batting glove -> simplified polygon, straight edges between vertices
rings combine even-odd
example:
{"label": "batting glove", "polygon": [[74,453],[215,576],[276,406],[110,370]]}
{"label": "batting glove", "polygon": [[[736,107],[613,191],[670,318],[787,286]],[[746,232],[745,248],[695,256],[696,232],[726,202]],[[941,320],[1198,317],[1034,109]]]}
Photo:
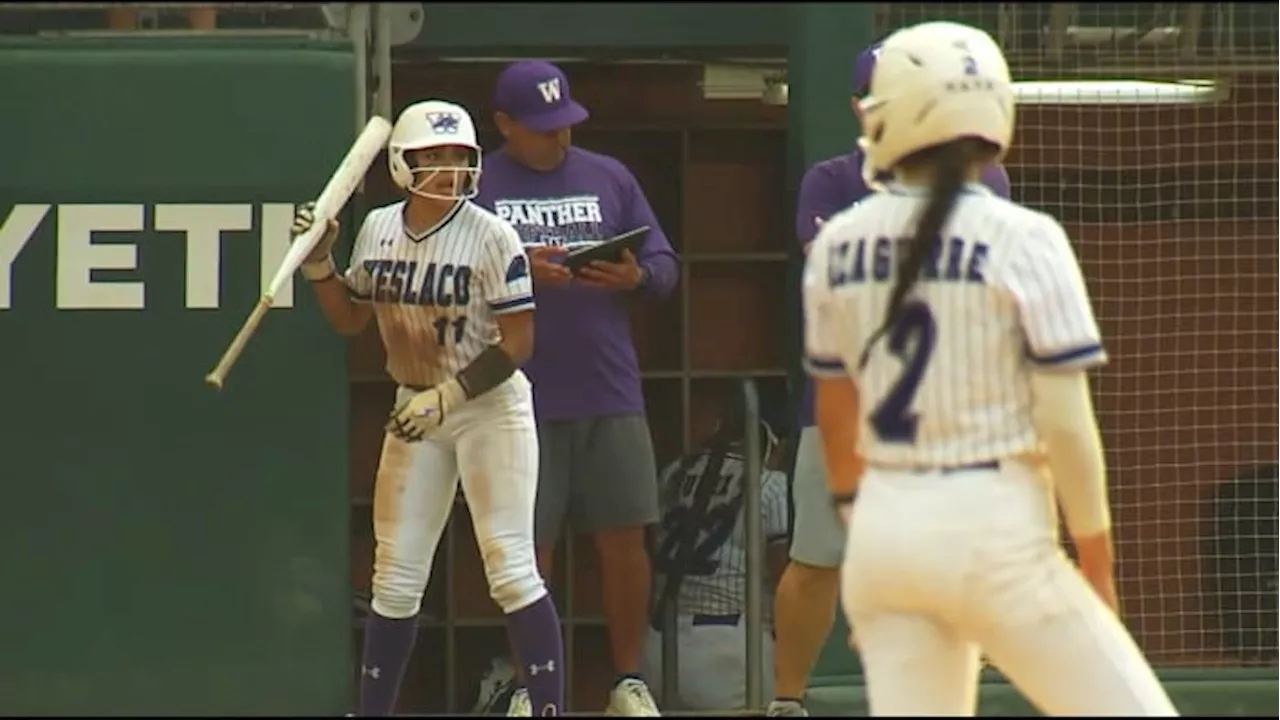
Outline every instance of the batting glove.
{"label": "batting glove", "polygon": [[[312,281],[324,280],[334,275],[336,271],[331,252],[334,243],[337,237],[337,221],[330,221],[329,229],[312,250],[302,264],[300,269],[305,278]],[[309,202],[297,206],[290,230],[291,235],[294,241],[311,230],[315,222],[315,202]]]}
{"label": "batting glove", "polygon": [[290,231],[292,237],[296,238],[304,234],[310,230],[314,223],[315,217],[314,218],[315,202],[308,202],[297,206],[291,226]]}
{"label": "batting glove", "polygon": [[421,440],[439,427],[444,423],[452,409],[462,404],[466,399],[465,391],[456,379],[452,379],[411,396],[392,411],[390,418],[385,428],[388,433],[405,442],[416,442]]}

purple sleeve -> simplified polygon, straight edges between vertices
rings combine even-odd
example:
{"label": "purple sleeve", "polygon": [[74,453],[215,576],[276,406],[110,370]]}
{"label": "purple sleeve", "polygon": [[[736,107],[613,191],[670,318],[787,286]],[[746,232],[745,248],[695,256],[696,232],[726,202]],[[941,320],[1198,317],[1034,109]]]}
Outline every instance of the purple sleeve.
{"label": "purple sleeve", "polygon": [[1011,199],[1011,186],[1009,177],[1007,172],[1003,165],[995,164],[985,166],[981,178],[982,182],[994,193],[1000,197],[1007,199]]}
{"label": "purple sleeve", "polygon": [[637,261],[648,273],[648,280],[644,288],[649,293],[658,297],[664,297],[674,289],[679,276],[679,264],[675,253],[638,182],[631,173],[627,170],[621,192],[625,206],[626,230],[646,226],[651,227],[642,246]]}
{"label": "purple sleeve", "polygon": [[486,191],[493,184],[490,182],[485,182],[485,178],[490,176],[494,172],[496,163],[492,163],[492,156],[487,156],[483,158],[484,168],[484,172],[481,173],[475,196],[470,200],[475,204],[491,212],[494,212],[494,204],[492,194]]}
{"label": "purple sleeve", "polygon": [[810,168],[803,177],[798,196],[796,215],[796,236],[801,245],[805,246],[816,237],[819,227],[818,220],[825,221],[845,207],[847,203],[838,178],[822,163]]}

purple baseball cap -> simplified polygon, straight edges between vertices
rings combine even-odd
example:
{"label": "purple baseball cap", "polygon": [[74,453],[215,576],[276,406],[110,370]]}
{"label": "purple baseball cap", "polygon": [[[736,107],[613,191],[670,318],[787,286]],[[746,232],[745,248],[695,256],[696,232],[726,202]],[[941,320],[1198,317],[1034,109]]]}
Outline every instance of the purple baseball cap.
{"label": "purple baseball cap", "polygon": [[852,94],[859,97],[863,97],[869,93],[872,74],[880,51],[881,43],[875,43],[862,51],[856,58],[853,70],[852,83]]}
{"label": "purple baseball cap", "polygon": [[494,94],[494,109],[508,115],[517,122],[536,132],[550,132],[575,125],[589,118],[588,110],[571,98],[569,82],[563,71],[555,65],[541,60],[523,60],[508,65],[498,77]]}

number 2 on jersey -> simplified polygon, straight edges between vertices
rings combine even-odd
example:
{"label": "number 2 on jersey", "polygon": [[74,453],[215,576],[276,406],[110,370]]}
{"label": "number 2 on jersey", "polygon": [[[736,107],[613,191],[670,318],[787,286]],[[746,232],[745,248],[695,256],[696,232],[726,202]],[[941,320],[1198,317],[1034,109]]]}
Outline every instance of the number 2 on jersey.
{"label": "number 2 on jersey", "polygon": [[436,339],[437,345],[444,345],[449,338],[449,330],[452,326],[452,340],[454,344],[460,343],[464,337],[467,320],[466,316],[460,316],[451,320],[446,317],[439,317],[432,323],[436,333]]}
{"label": "number 2 on jersey", "polygon": [[879,439],[887,443],[914,443],[918,427],[918,415],[910,410],[936,345],[936,321],[927,304],[917,300],[910,300],[903,305],[888,335],[887,349],[904,364],[902,373],[870,416],[871,424]]}

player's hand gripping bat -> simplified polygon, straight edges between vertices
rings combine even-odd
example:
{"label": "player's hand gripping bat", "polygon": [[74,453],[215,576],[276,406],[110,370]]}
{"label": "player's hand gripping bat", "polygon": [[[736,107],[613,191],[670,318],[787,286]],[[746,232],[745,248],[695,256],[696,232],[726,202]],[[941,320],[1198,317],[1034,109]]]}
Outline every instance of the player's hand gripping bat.
{"label": "player's hand gripping bat", "polygon": [[296,239],[291,245],[274,277],[215,367],[205,378],[207,384],[219,389],[223,386],[226,376],[239,357],[286,282],[298,269],[327,231],[330,219],[334,219],[359,185],[375,159],[385,146],[393,126],[385,119],[375,115],[368,122],[316,200],[314,209],[315,221],[309,231]]}

